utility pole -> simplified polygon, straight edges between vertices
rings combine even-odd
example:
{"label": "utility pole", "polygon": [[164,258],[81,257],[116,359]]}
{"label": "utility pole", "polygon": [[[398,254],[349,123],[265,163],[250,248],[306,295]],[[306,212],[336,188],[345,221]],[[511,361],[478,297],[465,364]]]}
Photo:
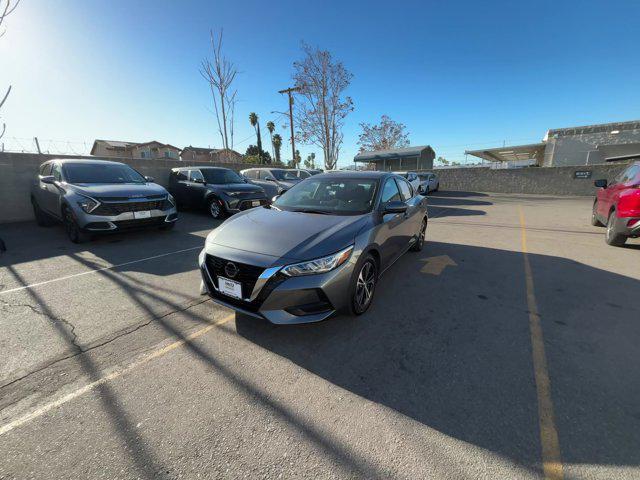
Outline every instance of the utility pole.
{"label": "utility pole", "polygon": [[295,145],[294,134],[293,111],[293,105],[294,101],[292,93],[300,90],[296,87],[291,87],[289,88],[278,91],[279,94],[287,93],[289,100],[289,106],[290,128],[291,135],[292,157],[292,161],[295,161]]}

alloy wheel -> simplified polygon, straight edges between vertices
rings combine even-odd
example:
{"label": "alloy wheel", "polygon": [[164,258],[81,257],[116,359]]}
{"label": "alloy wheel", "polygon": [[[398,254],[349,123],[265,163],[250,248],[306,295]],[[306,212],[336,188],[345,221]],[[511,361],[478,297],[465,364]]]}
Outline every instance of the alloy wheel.
{"label": "alloy wheel", "polygon": [[220,205],[217,200],[212,200],[209,205],[209,210],[212,217],[218,220],[221,216],[222,211]]}
{"label": "alloy wheel", "polygon": [[356,313],[363,313],[368,307],[371,302],[375,288],[376,276],[376,267],[372,260],[367,260],[362,267],[357,278],[354,296],[354,301]]}

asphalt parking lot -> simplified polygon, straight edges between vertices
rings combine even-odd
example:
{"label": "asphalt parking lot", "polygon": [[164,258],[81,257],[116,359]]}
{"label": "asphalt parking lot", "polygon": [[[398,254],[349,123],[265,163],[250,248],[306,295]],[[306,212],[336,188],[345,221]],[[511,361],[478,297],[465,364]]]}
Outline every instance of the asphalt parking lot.
{"label": "asphalt parking lot", "polygon": [[370,311],[360,318],[338,317],[315,325],[278,327],[236,314],[200,296],[196,259],[207,232],[218,225],[203,214],[184,213],[173,232],[148,231],[107,237],[80,246],[69,243],[60,227],[42,229],[27,223],[0,226],[8,250],[0,259],[0,478],[295,478],[504,479],[509,478],[640,479],[640,269],[640,240],[630,240],[624,249],[606,246],[603,229],[590,226],[591,199],[442,191],[430,197],[430,219],[425,250],[406,254],[383,276]]}

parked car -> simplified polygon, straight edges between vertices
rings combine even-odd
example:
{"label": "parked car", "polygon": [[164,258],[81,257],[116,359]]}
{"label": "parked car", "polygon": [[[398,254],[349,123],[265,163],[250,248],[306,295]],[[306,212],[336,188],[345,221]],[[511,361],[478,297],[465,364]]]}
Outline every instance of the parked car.
{"label": "parked car", "polygon": [[208,293],[214,301],[235,310],[279,324],[309,323],[324,320],[336,312],[345,311],[357,315],[364,313],[370,306],[379,277],[388,268],[408,249],[420,251],[423,246],[428,219],[426,199],[418,194],[404,178],[389,172],[342,172],[314,176],[294,186],[270,205],[237,214],[209,234],[199,259],[202,278],[201,293]]}
{"label": "parked car", "polygon": [[42,226],[48,225],[56,221],[61,221],[64,225],[69,239],[75,243],[80,243],[89,239],[91,234],[119,231],[141,227],[159,227],[163,229],[172,229],[178,218],[174,199],[163,187],[155,183],[153,178],[144,176],[126,164],[100,160],[77,160],[53,159],[42,164],[32,184],[31,193],[31,201],[37,223]]}
{"label": "parked car", "polygon": [[215,167],[199,166],[195,167],[182,167],[172,169],[169,180],[169,192],[175,197],[178,207],[205,209],[214,219],[220,219],[244,210],[267,204],[269,200],[263,188],[249,183],[240,175],[231,169]]}
{"label": "parked car", "polygon": [[413,187],[416,192],[419,192],[420,182],[420,180],[418,176],[415,172],[411,172],[410,171],[406,172],[393,172],[395,173],[402,176],[408,180],[409,182]]}
{"label": "parked car", "polygon": [[435,173],[428,172],[430,173],[419,173],[418,176],[420,181],[421,189],[425,195],[433,191],[438,191],[439,187],[439,179]]}
{"label": "parked car", "polygon": [[240,172],[244,177],[248,178],[251,183],[258,185],[264,189],[268,197],[272,198],[277,195],[280,195],[302,180],[291,170],[276,168],[266,168],[252,168],[244,170]]}
{"label": "parked car", "polygon": [[316,175],[322,173],[322,171],[321,170],[313,169],[293,169],[289,171],[294,172],[297,177],[301,179],[309,178],[311,176]]}
{"label": "parked car", "polygon": [[605,240],[607,244],[615,246],[622,246],[629,237],[635,238],[640,236],[640,160],[627,167],[610,185],[606,179],[595,180],[594,184],[598,189],[593,206],[591,222],[593,226],[607,226]]}

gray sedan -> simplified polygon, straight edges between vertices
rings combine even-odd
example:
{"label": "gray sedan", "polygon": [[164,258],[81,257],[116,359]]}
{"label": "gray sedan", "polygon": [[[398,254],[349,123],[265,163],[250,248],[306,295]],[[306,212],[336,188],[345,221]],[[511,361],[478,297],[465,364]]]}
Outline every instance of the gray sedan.
{"label": "gray sedan", "polygon": [[345,172],[315,175],[294,186],[271,205],[242,212],[232,217],[208,235],[205,246],[198,259],[202,275],[202,293],[210,295],[214,301],[243,313],[279,324],[289,324],[322,321],[338,311],[358,315],[363,313],[370,307],[379,277],[388,268],[408,249],[419,251],[423,248],[428,217],[426,200],[402,177],[388,172]]}

